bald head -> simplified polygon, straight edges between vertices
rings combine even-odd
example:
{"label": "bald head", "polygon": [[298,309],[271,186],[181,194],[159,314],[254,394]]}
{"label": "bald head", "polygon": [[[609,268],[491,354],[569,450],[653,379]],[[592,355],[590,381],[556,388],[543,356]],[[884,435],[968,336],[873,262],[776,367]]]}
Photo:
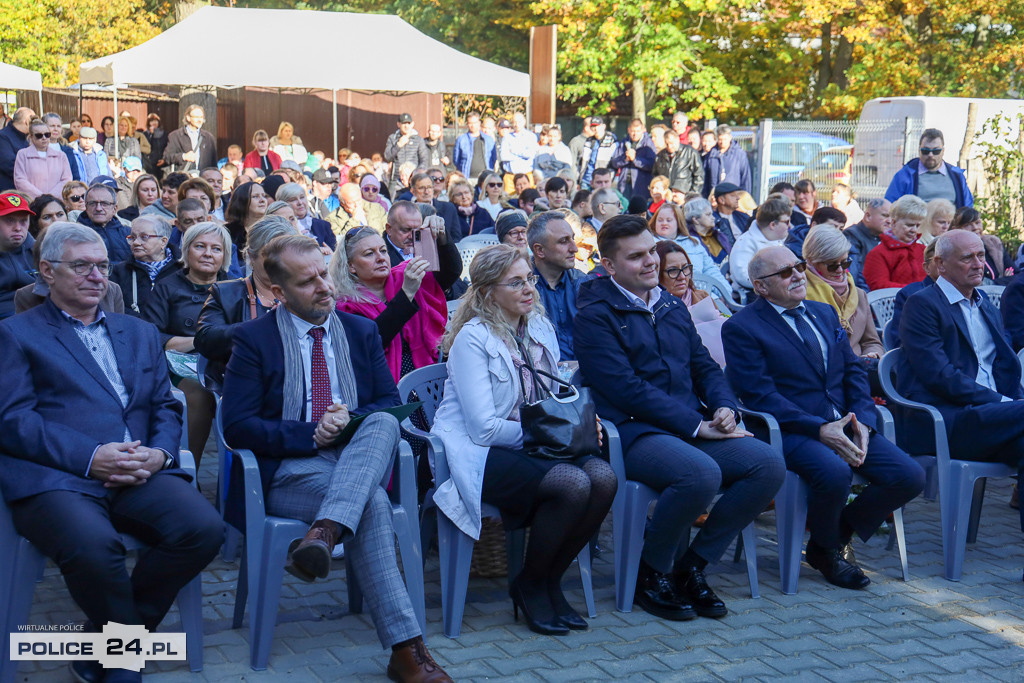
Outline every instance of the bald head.
{"label": "bald head", "polygon": [[751,281],[761,279],[765,276],[798,261],[792,251],[785,246],[772,246],[761,249],[757,252],[749,263],[748,272]]}
{"label": "bald head", "polygon": [[362,195],[359,185],[350,182],[344,184],[339,187],[338,192],[339,201],[344,209],[351,214],[357,210],[361,204],[362,200]]}
{"label": "bald head", "polygon": [[935,242],[934,264],[939,275],[955,286],[958,291],[966,297],[971,298],[975,288],[982,284],[986,268],[985,248],[980,236],[967,230],[955,229],[940,235]]}
{"label": "bald head", "polygon": [[772,303],[787,309],[798,307],[806,297],[806,277],[800,269],[802,262],[785,246],[776,246],[760,250],[751,261],[748,272],[757,294]]}
{"label": "bald head", "polygon": [[13,114],[11,123],[17,130],[23,134],[29,133],[30,122],[37,117],[33,110],[27,107],[19,107]]}

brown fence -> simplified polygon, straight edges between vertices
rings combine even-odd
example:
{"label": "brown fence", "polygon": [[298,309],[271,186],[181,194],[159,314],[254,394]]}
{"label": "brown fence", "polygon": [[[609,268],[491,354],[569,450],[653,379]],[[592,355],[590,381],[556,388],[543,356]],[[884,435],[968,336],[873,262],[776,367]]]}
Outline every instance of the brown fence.
{"label": "brown fence", "polygon": [[[98,129],[104,116],[114,117],[113,95],[109,93],[92,91],[84,91],[80,101],[77,91],[71,90],[43,88],[43,111],[38,113],[56,112],[66,124],[83,113],[88,114]],[[118,113],[128,111],[136,118],[139,128],[144,128],[147,116],[151,113],[156,113],[161,117],[163,128],[170,130],[178,127],[178,101],[170,98],[157,98],[137,91],[127,90],[118,92]],[[17,91],[18,101],[36,110],[39,101],[38,94],[34,91]]]}

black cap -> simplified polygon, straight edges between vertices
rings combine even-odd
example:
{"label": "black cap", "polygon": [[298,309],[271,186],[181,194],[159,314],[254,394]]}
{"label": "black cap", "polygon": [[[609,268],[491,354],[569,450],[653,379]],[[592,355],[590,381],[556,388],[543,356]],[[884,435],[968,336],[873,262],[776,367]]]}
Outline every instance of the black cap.
{"label": "black cap", "polygon": [[324,184],[329,184],[335,182],[335,180],[327,170],[323,169],[318,169],[312,173],[312,181]]}
{"label": "black cap", "polygon": [[413,119],[411,115],[407,113],[403,113],[399,115],[398,120],[399,123],[412,123]]}
{"label": "black cap", "polygon": [[742,191],[742,188],[733,183],[727,182],[722,182],[715,186],[714,191],[716,197],[725,195],[733,192]]}

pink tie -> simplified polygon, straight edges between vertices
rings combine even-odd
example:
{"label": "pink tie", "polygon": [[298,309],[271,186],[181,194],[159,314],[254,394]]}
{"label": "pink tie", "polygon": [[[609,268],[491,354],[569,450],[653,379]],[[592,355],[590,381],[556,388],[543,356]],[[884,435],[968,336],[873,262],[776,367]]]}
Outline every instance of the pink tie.
{"label": "pink tie", "polygon": [[318,423],[332,402],[332,396],[329,373],[323,349],[323,337],[326,331],[321,327],[314,327],[309,332],[313,339],[311,359],[312,409],[311,421]]}

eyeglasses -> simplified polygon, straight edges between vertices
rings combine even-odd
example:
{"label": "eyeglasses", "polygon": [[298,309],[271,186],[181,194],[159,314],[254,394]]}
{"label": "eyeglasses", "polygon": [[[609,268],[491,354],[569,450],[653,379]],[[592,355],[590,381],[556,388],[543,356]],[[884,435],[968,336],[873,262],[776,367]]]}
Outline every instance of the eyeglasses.
{"label": "eyeglasses", "polygon": [[850,258],[844,259],[846,260],[826,264],[826,268],[829,272],[834,273],[839,271],[848,269],[852,264],[852,259]]}
{"label": "eyeglasses", "polygon": [[87,208],[103,208],[108,209],[115,206],[115,202],[105,201],[89,201],[85,203]]}
{"label": "eyeglasses", "polygon": [[367,192],[372,194],[379,193],[379,188],[372,186],[366,186],[362,188],[362,192]]}
{"label": "eyeglasses", "polygon": [[105,277],[110,275],[112,267],[109,262],[103,262],[99,263],[84,261],[50,261],[51,264],[59,264],[64,263],[69,264],[69,268],[78,276],[88,276],[92,271],[94,267],[99,274]]}
{"label": "eyeglasses", "polygon": [[430,179],[435,183],[442,183],[444,182],[444,178],[440,176],[430,176]]}
{"label": "eyeglasses", "polygon": [[689,277],[692,273],[693,269],[693,265],[686,265],[680,268],[668,268],[663,272],[672,279],[678,279],[681,274]]}
{"label": "eyeglasses", "polygon": [[69,195],[68,199],[72,202],[77,202],[81,201],[84,197],[84,195],[80,194],[76,195]]}
{"label": "eyeglasses", "polygon": [[495,187],[499,188],[503,186],[503,184],[501,183],[488,183],[487,182],[486,187],[490,188]]}
{"label": "eyeglasses", "polygon": [[528,283],[530,287],[534,287],[538,281],[538,276],[535,274],[530,274],[525,280],[518,278],[508,283],[498,283],[497,286],[507,287],[515,291],[521,291]]}
{"label": "eyeglasses", "polygon": [[158,235],[154,234],[130,234],[126,236],[126,240],[130,243],[132,242],[139,241],[145,242],[151,239],[159,237]]}
{"label": "eyeglasses", "polygon": [[35,133],[33,134],[34,138],[39,140],[48,139],[51,137],[51,132],[46,132],[48,133]]}
{"label": "eyeglasses", "polygon": [[921,155],[932,155],[937,156],[943,152],[943,148],[939,147],[940,148],[927,148],[923,147],[919,149]]}
{"label": "eyeglasses", "polygon": [[506,235],[507,237],[518,238],[522,237],[525,238],[527,234],[527,230],[524,228],[516,228],[507,232]]}
{"label": "eyeglasses", "polygon": [[757,279],[766,279],[775,276],[779,276],[783,279],[791,278],[794,272],[802,273],[806,271],[807,265],[805,261],[800,261],[797,263],[786,267],[776,272],[764,276]]}

